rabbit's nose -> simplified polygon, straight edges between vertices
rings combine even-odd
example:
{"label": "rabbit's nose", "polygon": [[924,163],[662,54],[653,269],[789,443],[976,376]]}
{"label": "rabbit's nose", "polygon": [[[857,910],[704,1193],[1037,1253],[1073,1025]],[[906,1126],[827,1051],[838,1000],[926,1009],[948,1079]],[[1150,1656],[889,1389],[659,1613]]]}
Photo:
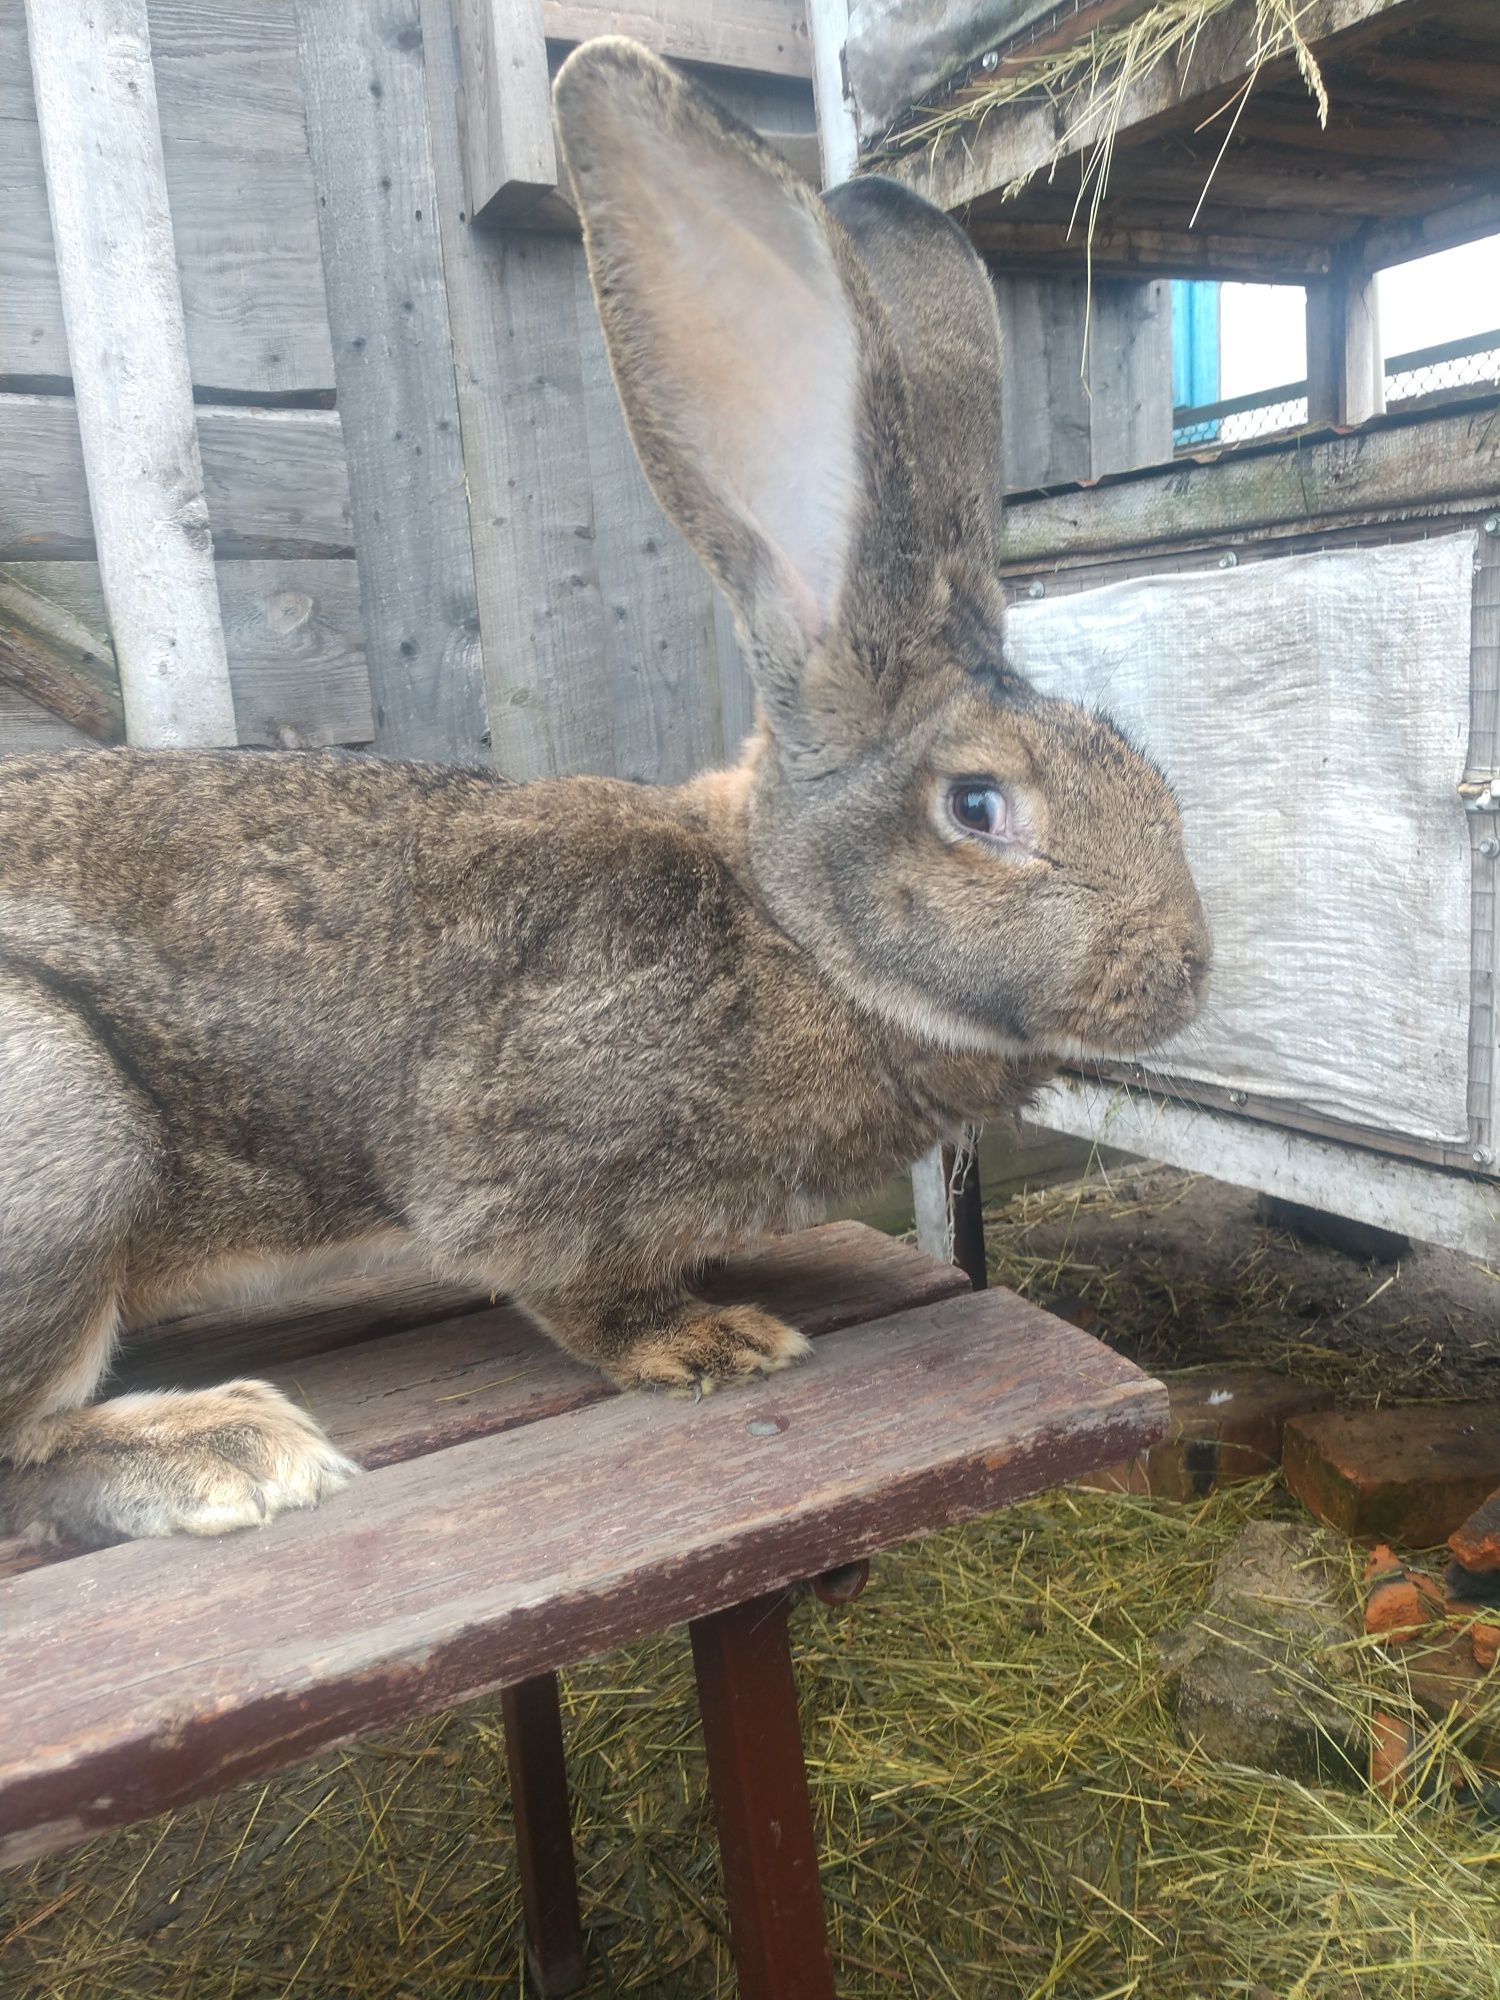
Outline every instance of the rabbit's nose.
{"label": "rabbit's nose", "polygon": [[1184,982],[1197,1002],[1201,1000],[1206,992],[1211,966],[1211,955],[1207,948],[1191,948],[1184,954],[1182,965]]}

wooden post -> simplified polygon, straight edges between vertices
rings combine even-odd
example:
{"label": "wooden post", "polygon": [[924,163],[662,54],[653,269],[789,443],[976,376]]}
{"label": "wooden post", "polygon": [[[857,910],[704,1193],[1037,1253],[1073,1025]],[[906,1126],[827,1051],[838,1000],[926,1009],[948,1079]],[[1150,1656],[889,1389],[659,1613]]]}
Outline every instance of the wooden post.
{"label": "wooden post", "polygon": [[824,187],[834,186],[852,177],[858,165],[858,133],[855,111],[847,90],[844,61],[849,21],[849,0],[808,0],[807,17],[812,46],[814,94]]}
{"label": "wooden post", "polygon": [[1340,267],[1323,280],[1310,281],[1306,289],[1308,423],[1357,424],[1384,412],[1384,361],[1379,326],[1377,277],[1366,270]]}
{"label": "wooden post", "polygon": [[186,346],[185,325],[166,186],[145,0],[94,0],[85,8],[25,0],[30,53],[63,311],[97,550],[130,742],[150,746],[232,745],[237,739]]}
{"label": "wooden post", "polygon": [[730,1922],[730,1936],[740,2000],[835,2000],[787,1628],[787,1596],[777,1593],[692,1622],[690,1629]]}
{"label": "wooden post", "polygon": [[378,750],[387,755],[489,766],[491,758],[466,481],[426,98],[425,57],[414,0],[298,0],[297,19],[310,155],[320,195],[319,224],[341,422],[359,542],[360,595]]}
{"label": "wooden post", "polygon": [[501,1690],[507,1761],[512,1792],[529,1970],[541,2000],[557,2000],[578,1990],[584,1981],[584,1959],[557,1679],[549,1672]]}
{"label": "wooden post", "polygon": [[455,0],[462,80],[457,108],[470,220],[494,223],[523,217],[557,187],[558,171],[551,117],[550,85],[541,0]]}
{"label": "wooden post", "polygon": [[964,1154],[961,1174],[957,1150],[951,1145],[936,1146],[917,1163],[912,1172],[914,1209],[918,1247],[929,1256],[962,1269],[975,1290],[985,1289],[988,1282],[977,1152],[972,1140]]}

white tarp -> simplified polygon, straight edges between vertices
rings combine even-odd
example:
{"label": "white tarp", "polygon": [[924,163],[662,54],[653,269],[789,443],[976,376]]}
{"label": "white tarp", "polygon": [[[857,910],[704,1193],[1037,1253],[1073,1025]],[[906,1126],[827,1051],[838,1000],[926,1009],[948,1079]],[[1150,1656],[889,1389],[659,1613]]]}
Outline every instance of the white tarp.
{"label": "white tarp", "polygon": [[1152,576],[1014,606],[1007,645],[1012,664],[1040,689],[1105,709],[1162,766],[1180,796],[1190,857],[1216,941],[1211,997],[1199,1021],[1154,1070],[1300,1105],[1340,1120],[1432,1141],[1465,1144],[1470,996],[1470,865],[1466,815],[1456,795],[1468,736],[1472,581],[1477,538],[1461,533],[1403,545],[1266,559],[1231,570]]}

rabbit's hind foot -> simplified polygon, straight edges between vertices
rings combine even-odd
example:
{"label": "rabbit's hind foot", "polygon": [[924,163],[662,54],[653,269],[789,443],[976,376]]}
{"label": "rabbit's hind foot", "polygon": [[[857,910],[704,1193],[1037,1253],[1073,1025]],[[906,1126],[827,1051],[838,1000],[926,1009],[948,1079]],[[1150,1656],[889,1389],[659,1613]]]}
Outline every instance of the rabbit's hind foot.
{"label": "rabbit's hind foot", "polygon": [[30,1538],[99,1542],[174,1534],[211,1535],[262,1524],[280,1513],[310,1506],[345,1486],[358,1468],[332,1445],[311,1419],[266,1382],[241,1380],[207,1391],[132,1394],[34,1421],[0,1474],[2,1510]]}

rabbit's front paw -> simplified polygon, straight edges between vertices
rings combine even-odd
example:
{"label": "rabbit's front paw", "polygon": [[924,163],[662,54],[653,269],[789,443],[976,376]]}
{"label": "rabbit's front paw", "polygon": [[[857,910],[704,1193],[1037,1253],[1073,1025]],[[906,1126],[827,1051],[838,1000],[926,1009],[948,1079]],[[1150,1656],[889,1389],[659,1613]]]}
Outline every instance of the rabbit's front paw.
{"label": "rabbit's front paw", "polygon": [[742,1305],[705,1310],[665,1330],[640,1336],[609,1371],[620,1387],[661,1389],[698,1395],[722,1385],[774,1373],[806,1357],[812,1349],[805,1335],[757,1307]]}

